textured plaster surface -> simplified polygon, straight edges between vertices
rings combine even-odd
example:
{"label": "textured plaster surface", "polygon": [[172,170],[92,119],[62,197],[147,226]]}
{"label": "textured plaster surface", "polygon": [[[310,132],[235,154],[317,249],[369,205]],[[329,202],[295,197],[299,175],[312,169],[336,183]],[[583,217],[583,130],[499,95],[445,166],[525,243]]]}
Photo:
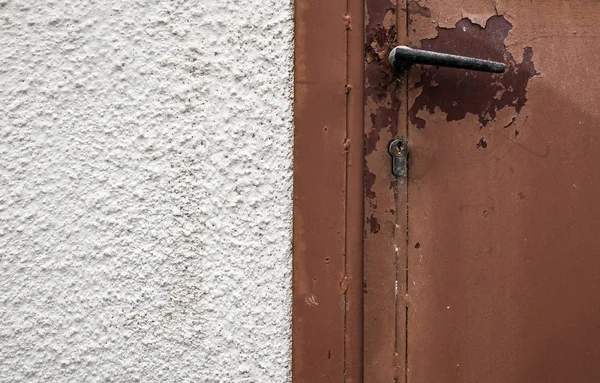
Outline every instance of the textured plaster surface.
{"label": "textured plaster surface", "polygon": [[233,382],[282,382],[290,380],[292,67],[292,6],[288,0],[106,1],[76,0],[48,1],[0,0],[0,382],[156,381]]}

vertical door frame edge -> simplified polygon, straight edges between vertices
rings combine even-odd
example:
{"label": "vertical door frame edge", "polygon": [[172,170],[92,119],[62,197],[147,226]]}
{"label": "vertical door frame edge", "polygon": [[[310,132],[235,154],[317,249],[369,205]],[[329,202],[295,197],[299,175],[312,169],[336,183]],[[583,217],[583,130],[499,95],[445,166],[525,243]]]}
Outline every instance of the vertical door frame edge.
{"label": "vertical door frame edge", "polygon": [[363,381],[363,310],[364,156],[364,0],[333,0],[325,2],[297,0],[295,4],[294,77],[294,151],[292,349],[292,378],[294,382],[337,382],[358,383]]}

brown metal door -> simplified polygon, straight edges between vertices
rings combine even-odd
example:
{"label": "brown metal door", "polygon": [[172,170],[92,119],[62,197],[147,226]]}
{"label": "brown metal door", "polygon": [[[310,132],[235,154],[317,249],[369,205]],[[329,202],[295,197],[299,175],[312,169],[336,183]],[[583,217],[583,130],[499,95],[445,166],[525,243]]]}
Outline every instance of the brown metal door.
{"label": "brown metal door", "polygon": [[[296,64],[295,97],[293,382],[408,382],[412,383],[493,382],[600,382],[600,147],[599,0],[300,0],[296,2]],[[400,44],[422,49],[506,62],[506,74],[494,74],[416,65],[402,75],[392,74],[387,59],[390,49]],[[407,177],[392,177],[388,144],[395,137],[406,137],[410,146]]]}
{"label": "brown metal door", "polygon": [[598,48],[600,5],[599,1],[447,0],[414,0],[408,8],[408,46],[507,62],[507,73],[499,75],[416,65],[410,70],[408,84],[408,138],[411,145],[408,182],[408,258],[406,296],[407,318],[398,317],[397,329],[406,325],[405,377],[410,382],[600,382],[600,107],[600,52]]}

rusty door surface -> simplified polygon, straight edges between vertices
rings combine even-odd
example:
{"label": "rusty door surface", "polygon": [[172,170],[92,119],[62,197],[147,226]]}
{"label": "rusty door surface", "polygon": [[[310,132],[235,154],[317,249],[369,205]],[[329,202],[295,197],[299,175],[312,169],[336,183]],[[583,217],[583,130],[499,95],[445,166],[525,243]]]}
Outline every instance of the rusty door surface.
{"label": "rusty door surface", "polygon": [[[409,382],[413,383],[455,382],[600,382],[600,107],[600,17],[600,0],[297,0],[296,5],[294,227],[293,382]],[[402,73],[392,73],[387,55],[397,45],[505,62],[507,72],[499,74],[417,65]],[[407,176],[393,177],[387,144],[396,137],[406,137],[409,147]]]}
{"label": "rusty door surface", "polygon": [[600,382],[600,107],[600,48],[600,1],[447,0],[422,0],[409,2],[406,35],[410,47],[507,62],[506,74],[494,74],[414,65],[408,73],[407,121],[410,150],[407,196],[406,285],[403,292],[407,317],[398,316],[398,329],[406,324],[404,380],[411,382]]}

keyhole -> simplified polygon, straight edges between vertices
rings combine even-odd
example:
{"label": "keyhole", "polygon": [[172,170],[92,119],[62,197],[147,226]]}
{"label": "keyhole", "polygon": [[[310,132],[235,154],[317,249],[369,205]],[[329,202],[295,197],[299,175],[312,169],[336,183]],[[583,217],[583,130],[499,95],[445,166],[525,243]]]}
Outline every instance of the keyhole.
{"label": "keyhole", "polygon": [[389,153],[394,157],[404,157],[407,155],[408,151],[408,144],[405,139],[401,138],[396,138],[390,143],[389,148]]}

